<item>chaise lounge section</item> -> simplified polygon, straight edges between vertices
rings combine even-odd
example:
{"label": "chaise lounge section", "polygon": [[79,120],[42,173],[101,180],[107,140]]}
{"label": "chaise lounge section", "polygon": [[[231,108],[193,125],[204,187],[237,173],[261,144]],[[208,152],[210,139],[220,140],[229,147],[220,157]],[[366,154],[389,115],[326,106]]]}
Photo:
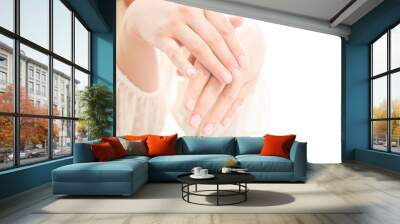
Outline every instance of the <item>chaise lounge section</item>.
{"label": "chaise lounge section", "polygon": [[259,156],[260,151],[263,145],[263,137],[211,137],[186,136],[176,139],[176,155],[151,157],[143,156],[129,156],[116,160],[104,162],[97,162],[91,150],[91,145],[100,141],[93,141],[75,144],[74,163],[69,165],[58,168],[52,171],[53,181],[53,194],[80,195],[132,195],[142,186],[149,181],[155,182],[170,181],[176,181],[176,177],[181,174],[190,172],[192,168],[198,166],[206,168],[213,172],[217,172],[231,160],[236,160],[241,167],[246,169],[256,177],[256,181],[263,182],[304,182],[306,178],[306,168],[307,164],[306,154],[307,148],[306,143],[296,142],[291,146],[290,159],[274,156]]}

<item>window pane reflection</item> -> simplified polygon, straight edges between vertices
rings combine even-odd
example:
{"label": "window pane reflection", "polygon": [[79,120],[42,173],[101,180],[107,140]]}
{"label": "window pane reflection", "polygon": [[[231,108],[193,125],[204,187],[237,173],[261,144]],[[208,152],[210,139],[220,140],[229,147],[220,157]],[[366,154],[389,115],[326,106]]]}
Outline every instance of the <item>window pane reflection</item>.
{"label": "window pane reflection", "polygon": [[373,149],[384,151],[387,151],[387,121],[373,121],[372,124],[372,133]]}
{"label": "window pane reflection", "polygon": [[48,114],[49,98],[48,90],[49,86],[48,69],[48,56],[22,44],[21,43],[20,64],[20,108],[22,113],[29,114],[35,114],[46,115]]}
{"label": "window pane reflection", "polygon": [[31,41],[43,47],[48,49],[49,45],[49,0],[20,0],[20,32],[22,36]]}
{"label": "window pane reflection", "polygon": [[19,151],[20,159],[20,163],[23,164],[34,163],[40,161],[49,159],[48,142],[48,119],[25,117],[21,117],[20,120],[20,153]]}
{"label": "window pane reflection", "polygon": [[58,119],[53,121],[53,132],[52,136],[53,140],[53,157],[58,157],[70,155],[72,154],[72,121],[70,120],[62,120]]}
{"label": "window pane reflection", "polygon": [[0,166],[0,170],[8,168],[13,166],[14,162],[13,141],[14,134],[13,131],[14,127],[13,122],[13,117],[9,116],[0,116]]}

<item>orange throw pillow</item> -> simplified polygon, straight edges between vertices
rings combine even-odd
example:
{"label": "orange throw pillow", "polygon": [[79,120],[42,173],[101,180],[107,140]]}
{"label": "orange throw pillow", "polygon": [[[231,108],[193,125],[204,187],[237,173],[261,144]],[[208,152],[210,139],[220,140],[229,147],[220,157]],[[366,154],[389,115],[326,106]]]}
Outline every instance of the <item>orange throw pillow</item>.
{"label": "orange throw pillow", "polygon": [[280,136],[268,135],[268,134],[264,136],[264,142],[263,147],[261,150],[260,155],[265,156],[278,156],[283,157],[289,159],[290,157],[290,149],[294,141],[295,141],[296,135],[290,135]]}
{"label": "orange throw pillow", "polygon": [[104,161],[108,161],[116,159],[117,157],[113,148],[111,144],[107,142],[103,142],[98,144],[93,144],[91,145],[91,149],[97,161],[103,162]]}
{"label": "orange throw pillow", "polygon": [[101,140],[101,142],[108,142],[112,147],[114,151],[117,158],[125,157],[126,156],[126,152],[123,146],[117,137],[103,137]]}
{"label": "orange throw pillow", "polygon": [[149,135],[136,136],[130,135],[126,135],[128,136],[124,136],[125,139],[131,141],[135,141],[139,140],[142,141],[146,141],[146,140],[148,136]]}
{"label": "orange throw pillow", "polygon": [[177,134],[169,136],[164,136],[150,135],[148,136],[146,141],[148,149],[148,156],[155,157],[153,156],[170,155],[175,155],[176,153],[176,146],[175,148],[177,138]]}

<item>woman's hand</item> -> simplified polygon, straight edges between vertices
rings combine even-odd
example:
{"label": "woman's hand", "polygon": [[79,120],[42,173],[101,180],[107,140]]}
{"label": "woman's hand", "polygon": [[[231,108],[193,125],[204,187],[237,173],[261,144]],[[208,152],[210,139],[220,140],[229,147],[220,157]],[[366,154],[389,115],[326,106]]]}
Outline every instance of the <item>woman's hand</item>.
{"label": "woman's hand", "polygon": [[208,135],[212,134],[218,124],[225,126],[229,125],[238,109],[253,89],[260,74],[261,68],[264,61],[265,45],[261,33],[252,26],[246,25],[238,29],[239,33],[239,39],[242,41],[244,48],[249,56],[248,60],[252,62],[251,65],[246,62],[247,66],[243,68],[243,76],[235,76],[232,82],[228,85],[222,84],[215,79],[205,67],[201,65],[198,61],[194,61],[194,65],[202,74],[190,80],[186,91],[184,100],[186,109],[190,110],[189,122],[191,126],[200,128],[201,133]]}
{"label": "woman's hand", "polygon": [[132,37],[132,39],[139,38],[148,44],[161,50],[167,55],[177,68],[180,74],[190,77],[194,76],[197,72],[195,68],[183,53],[181,47],[185,48],[220,82],[224,84],[231,83],[234,76],[241,76],[241,67],[245,65],[246,61],[244,52],[236,36],[231,22],[222,14],[178,4],[162,0],[135,0],[129,7],[124,18],[122,27],[124,34]]}

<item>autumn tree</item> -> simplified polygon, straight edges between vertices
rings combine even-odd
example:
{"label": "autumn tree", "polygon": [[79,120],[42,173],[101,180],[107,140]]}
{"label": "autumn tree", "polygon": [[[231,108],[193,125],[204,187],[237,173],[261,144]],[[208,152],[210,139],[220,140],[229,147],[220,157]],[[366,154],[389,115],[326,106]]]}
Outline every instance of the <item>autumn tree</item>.
{"label": "autumn tree", "polygon": [[[49,126],[48,128],[48,118],[43,118],[21,117],[20,120],[20,134],[19,138],[20,142],[20,148],[24,149],[26,145],[36,145],[40,144],[44,146],[47,143]],[[12,149],[13,143],[13,121],[11,116],[0,116],[0,147]],[[20,107],[21,113],[26,114],[40,114],[44,115],[48,113],[48,107],[41,105],[34,105],[33,101],[30,100],[25,88],[21,87],[20,90]],[[13,112],[14,103],[13,90],[13,86],[9,85],[4,93],[0,93],[0,111],[7,112]],[[53,138],[58,137],[59,133],[59,129],[57,126],[53,126]]]}
{"label": "autumn tree", "polygon": [[[386,139],[387,133],[387,121],[375,121],[373,125],[373,131],[374,139]],[[373,118],[386,118],[388,117],[387,108],[387,102],[386,100],[382,100],[377,106],[373,108]],[[400,121],[396,120],[392,120],[391,123],[391,128],[392,142],[398,142],[400,137]],[[400,117],[400,100],[396,99],[394,99],[391,103],[391,117],[396,117],[396,118]]]}

